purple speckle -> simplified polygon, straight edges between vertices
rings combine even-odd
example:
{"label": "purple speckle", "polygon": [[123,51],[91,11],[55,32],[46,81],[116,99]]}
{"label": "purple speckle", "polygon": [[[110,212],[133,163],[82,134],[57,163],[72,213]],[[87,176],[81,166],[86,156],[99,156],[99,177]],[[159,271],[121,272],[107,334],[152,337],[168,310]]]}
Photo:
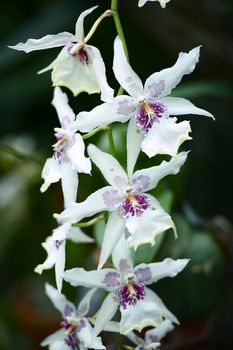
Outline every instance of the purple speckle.
{"label": "purple speckle", "polygon": [[137,278],[138,282],[140,282],[141,284],[141,282],[145,283],[146,282],[151,281],[151,277],[152,277],[151,271],[149,267],[140,267],[135,270],[135,274]]}
{"label": "purple speckle", "polygon": [[141,175],[137,177],[138,178],[133,179],[133,190],[139,192],[144,192],[148,187],[150,183],[150,177],[148,176]]}
{"label": "purple speckle", "polygon": [[108,272],[105,276],[105,277],[103,281],[107,287],[111,288],[112,287],[118,287],[120,284],[120,279],[121,277],[119,273],[114,271],[110,272]]}
{"label": "purple speckle", "polygon": [[118,291],[118,300],[120,304],[121,308],[122,306],[124,310],[125,308],[126,310],[127,306],[131,305],[135,306],[139,300],[143,300],[146,294],[144,285],[140,283],[132,283],[124,285],[122,288],[121,287]]}
{"label": "purple speckle", "polygon": [[126,218],[130,216],[141,216],[145,210],[147,210],[148,207],[150,207],[150,203],[149,198],[144,194],[140,194],[142,195],[130,195],[123,200],[121,207],[121,212],[124,218],[125,217]]}
{"label": "purple speckle", "polygon": [[120,114],[127,116],[130,116],[134,111],[135,113],[136,107],[135,103],[133,103],[130,101],[126,99],[122,101],[119,101],[118,104],[117,113]]}
{"label": "purple speckle", "polygon": [[89,63],[89,58],[87,53],[85,49],[81,48],[76,56],[79,60],[82,63],[88,65]]}
{"label": "purple speckle", "polygon": [[66,331],[64,339],[65,344],[69,346],[72,350],[77,350],[79,347],[80,342],[79,341],[77,337],[77,326],[74,325],[66,321],[62,321],[64,322],[61,322],[61,326],[66,329]]}
{"label": "purple speckle", "polygon": [[75,314],[75,312],[74,308],[70,307],[72,306],[66,305],[65,304],[64,312],[65,313],[63,313],[65,317],[70,316],[73,314]]}
{"label": "purple speckle", "polygon": [[113,207],[119,204],[120,204],[121,200],[119,193],[117,190],[111,190],[103,193],[103,199],[105,203],[108,207]]}
{"label": "purple speckle", "polygon": [[81,330],[82,329],[86,327],[86,321],[83,319],[81,319],[77,327],[76,328],[76,332],[80,332]]}
{"label": "purple speckle", "polygon": [[153,342],[158,342],[159,341],[158,336],[152,335],[153,334],[149,335],[150,341]]}
{"label": "purple speckle", "polygon": [[56,248],[59,249],[62,244],[64,241],[65,240],[55,240],[54,243]]}
{"label": "purple speckle", "polygon": [[67,115],[66,115],[62,117],[61,120],[61,124],[62,128],[67,129],[69,126],[71,122],[70,117]]}
{"label": "purple speckle", "polygon": [[158,102],[153,102],[155,103],[144,103],[141,105],[136,117],[136,124],[142,133],[146,134],[152,127],[155,122],[159,122],[159,119],[166,113],[166,109],[164,105],[162,103]]}
{"label": "purple speckle", "polygon": [[158,83],[154,83],[148,86],[148,90],[150,97],[156,98],[156,97],[160,96],[163,91],[164,91],[165,87],[165,82],[164,80],[160,80]]}
{"label": "purple speckle", "polygon": [[121,259],[119,263],[119,268],[121,272],[124,272],[129,270],[130,269],[130,265],[129,265],[127,260],[125,259]]}

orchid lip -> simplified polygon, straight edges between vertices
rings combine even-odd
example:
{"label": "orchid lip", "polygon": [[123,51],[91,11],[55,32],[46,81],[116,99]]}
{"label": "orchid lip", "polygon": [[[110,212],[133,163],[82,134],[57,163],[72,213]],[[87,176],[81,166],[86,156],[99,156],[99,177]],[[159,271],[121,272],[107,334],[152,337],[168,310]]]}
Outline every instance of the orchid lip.
{"label": "orchid lip", "polygon": [[127,284],[123,285],[118,291],[117,296],[118,294],[118,299],[120,306],[124,309],[131,305],[135,306],[139,300],[143,300],[146,294],[144,285],[141,283],[135,283],[132,281]]}
{"label": "orchid lip", "polygon": [[152,102],[148,102],[142,101],[136,116],[136,124],[139,129],[142,133],[147,134],[150,129],[151,129],[155,122],[159,122],[159,119],[163,117],[166,113],[166,108],[162,103],[158,101]]}
{"label": "orchid lip", "polygon": [[150,202],[148,197],[144,194],[139,194],[133,195],[129,193],[128,195],[123,201],[120,208],[121,210],[122,215],[126,218],[130,216],[137,216],[137,217],[142,215],[144,211],[148,209],[149,206],[150,208]]}

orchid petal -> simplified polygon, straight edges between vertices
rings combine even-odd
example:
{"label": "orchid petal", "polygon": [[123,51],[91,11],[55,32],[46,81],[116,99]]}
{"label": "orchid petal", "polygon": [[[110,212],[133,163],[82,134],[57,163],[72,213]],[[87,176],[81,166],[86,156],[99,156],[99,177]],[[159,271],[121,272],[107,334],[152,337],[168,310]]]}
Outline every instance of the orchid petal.
{"label": "orchid petal", "polygon": [[63,280],[63,275],[65,267],[65,261],[66,257],[65,248],[66,244],[66,240],[65,240],[60,243],[58,248],[57,249],[55,267],[55,277],[57,288],[59,292],[62,290]]}
{"label": "orchid petal", "polygon": [[85,157],[84,153],[85,149],[85,145],[81,135],[77,133],[75,133],[70,141],[70,143],[67,148],[66,152],[67,156],[71,162],[72,166],[72,169],[77,171],[78,172],[90,174],[91,170],[91,162],[89,158]]}
{"label": "orchid petal", "polygon": [[88,217],[102,211],[107,210],[111,211],[115,209],[116,205],[118,206],[118,198],[116,203],[111,203],[105,199],[105,195],[109,193],[110,194],[116,191],[112,186],[107,186],[98,190],[93,193],[84,201],[80,203],[76,203],[72,204],[70,208],[67,209],[60,214],[54,214],[54,216],[58,221],[60,223],[68,222],[73,223],[78,222],[85,217]]}
{"label": "orchid petal", "polygon": [[213,115],[207,111],[199,108],[197,107],[192,103],[188,100],[184,98],[172,97],[165,97],[161,99],[161,101],[165,106],[169,115],[184,115],[193,114],[206,116],[215,119]]}
{"label": "orchid petal", "polygon": [[113,250],[123,233],[125,227],[125,223],[123,218],[119,215],[118,211],[113,211],[110,216],[108,220],[107,224],[105,228],[104,237],[103,241],[99,260],[98,269],[101,269],[111,254]]}
{"label": "orchid petal", "polygon": [[138,5],[138,7],[142,7],[147,1],[159,1],[160,4],[162,8],[165,8],[167,3],[171,1],[169,0],[139,0]]}
{"label": "orchid petal", "polygon": [[165,277],[174,277],[185,268],[189,261],[189,259],[180,259],[174,260],[170,258],[165,258],[162,262],[154,263],[147,264],[147,266],[150,270],[151,274],[151,280],[152,282],[156,282],[161,279]]}
{"label": "orchid petal", "polygon": [[128,178],[123,168],[120,164],[114,157],[109,154],[102,151],[92,144],[88,146],[88,153],[91,159],[100,170],[103,175],[109,184],[110,184],[114,187],[116,187],[119,191],[124,192],[125,192],[125,190],[128,186]]}
{"label": "orchid petal", "polygon": [[118,302],[117,302],[115,297],[115,293],[109,293],[107,297],[106,297],[99,310],[96,317],[94,329],[94,334],[97,335],[102,331],[107,323],[107,322],[111,320],[115,314],[118,308]]}
{"label": "orchid petal", "polygon": [[106,77],[106,72],[105,65],[99,50],[95,47],[89,45],[88,47],[92,50],[92,60],[93,70],[95,74],[96,78],[97,81],[100,88],[101,96],[101,100],[105,102],[111,102],[113,98],[114,90],[108,85]]}
{"label": "orchid petal", "polygon": [[64,207],[67,208],[73,203],[76,201],[77,192],[78,186],[78,175],[76,171],[71,169],[71,164],[64,161],[60,163],[61,174],[61,178],[62,190],[64,198]]}
{"label": "orchid petal", "polygon": [[64,275],[64,279],[68,282],[73,286],[83,286],[89,288],[101,288],[110,291],[116,290],[120,284],[120,279],[121,275],[114,269],[106,269],[100,270],[86,271],[82,268],[74,268],[69,270],[65,271]]}
{"label": "orchid petal", "polygon": [[45,192],[50,185],[51,183],[55,183],[59,181],[60,180],[62,175],[61,172],[60,166],[58,161],[52,157],[53,158],[48,158],[45,163],[42,172],[42,177],[44,180],[44,182],[41,187],[40,190],[42,193]]}
{"label": "orchid petal", "polygon": [[63,341],[63,345],[64,343],[65,330],[63,329],[59,329],[59,330],[55,332],[47,337],[41,342],[41,346],[49,346],[54,343],[59,341]]}
{"label": "orchid petal", "polygon": [[151,343],[151,339],[161,340],[162,338],[166,336],[166,334],[174,329],[174,327],[170,319],[165,319],[159,326],[153,329],[149,330],[145,333],[145,343],[149,345]]}
{"label": "orchid petal", "polygon": [[120,328],[119,327],[119,322],[113,321],[109,321],[109,323],[108,321],[104,327],[103,331],[112,332],[120,333],[119,332]]}
{"label": "orchid petal", "polygon": [[33,270],[37,273],[42,274],[43,270],[51,269],[55,264],[57,255],[57,249],[54,241],[53,236],[50,236],[46,238],[46,241],[41,244],[42,246],[46,251],[47,255],[46,259],[43,264],[40,264]]}
{"label": "orchid petal", "polygon": [[199,59],[200,47],[196,47],[187,53],[180,52],[178,59],[175,64],[170,68],[165,69],[159,72],[153,74],[147,79],[145,83],[145,87],[144,91],[148,99],[153,99],[166,96],[170,94],[171,90],[179,83],[184,75],[189,74],[195,69],[195,66]]}
{"label": "orchid petal", "polygon": [[136,104],[133,98],[128,96],[122,95],[123,96],[118,96],[113,99],[112,102],[104,103],[96,107],[89,112],[82,112],[78,114],[76,122],[77,129],[78,129],[82,132],[90,132],[95,128],[99,126],[105,126],[112,123],[117,121],[123,123],[129,120],[136,110]]}
{"label": "orchid petal", "polygon": [[134,72],[127,60],[121,40],[117,36],[114,42],[114,51],[113,70],[116,78],[122,87],[133,97],[137,99],[141,97],[143,94],[143,86],[141,81],[137,74]]}
{"label": "orchid petal", "polygon": [[95,240],[91,237],[87,235],[78,227],[71,227],[71,228],[67,233],[67,239],[70,239],[72,242],[77,243],[93,243],[94,241]]}
{"label": "orchid petal", "polygon": [[75,96],[82,92],[88,92],[89,94],[96,93],[100,93],[100,88],[96,78],[95,72],[91,63],[92,51],[90,47],[86,46],[81,50],[84,50],[87,57],[88,63],[83,62],[75,55],[70,55],[68,47],[64,47],[59,54],[53,64],[52,78],[53,86],[64,86],[71,90]]}
{"label": "orchid petal", "polygon": [[134,330],[141,332],[144,327],[151,326],[157,327],[162,322],[162,318],[166,317],[170,319],[174,322],[178,322],[174,315],[167,309],[161,300],[154,292],[147,288],[144,289],[146,293],[144,299],[137,302],[136,305],[128,305],[125,309],[121,307],[120,309],[121,313],[120,329],[120,333],[127,334]]}
{"label": "orchid petal", "polygon": [[64,340],[62,341],[58,341],[54,343],[51,344],[49,348],[49,350],[70,350],[70,348],[64,341]]}
{"label": "orchid petal", "polygon": [[127,170],[129,179],[131,179],[133,171],[141,149],[141,143],[143,139],[143,135],[138,129],[135,122],[134,118],[131,118],[128,125],[127,132]]}
{"label": "orchid petal", "polygon": [[55,108],[61,125],[63,129],[69,129],[71,124],[75,119],[75,115],[68,103],[68,99],[66,94],[62,92],[62,91],[59,87],[55,87],[54,90],[54,94],[52,102],[52,104]]}
{"label": "orchid petal", "polygon": [[52,302],[55,308],[59,311],[60,311],[63,316],[63,317],[74,316],[76,315],[76,309],[74,305],[74,304],[67,300],[65,296],[59,292],[53,287],[50,284],[46,283],[45,288],[46,293]]}
{"label": "orchid petal", "polygon": [[125,238],[124,233],[121,236],[120,240],[119,240],[114,249],[112,254],[112,258],[114,266],[123,273],[124,272],[133,268],[133,262],[131,253],[130,248],[129,248]]}
{"label": "orchid petal", "polygon": [[78,18],[78,19],[75,26],[75,36],[78,42],[83,41],[84,37],[84,30],[83,26],[84,18],[99,6],[97,5],[98,6],[94,6],[82,12]]}
{"label": "orchid petal", "polygon": [[145,137],[141,144],[142,150],[145,153],[150,157],[152,157],[158,154],[167,154],[173,156],[177,154],[180,145],[186,140],[192,139],[190,138],[189,133],[191,130],[190,125],[188,121],[183,121],[176,124],[177,118],[161,118],[158,124],[156,122]]}
{"label": "orchid petal", "polygon": [[85,322],[85,326],[80,329],[77,335],[78,335],[78,339],[83,343],[85,347],[93,349],[105,349],[105,346],[103,345],[100,337],[95,337],[97,336],[93,335],[93,329],[88,320],[87,319],[83,319],[81,320]]}
{"label": "orchid petal", "polygon": [[51,48],[64,46],[69,44],[73,41],[75,40],[75,36],[72,34],[68,32],[63,32],[58,34],[52,35],[47,35],[39,39],[29,39],[24,43],[21,42],[14,46],[8,46],[8,47],[19,51],[23,51],[27,53],[33,51],[47,49]]}
{"label": "orchid petal", "polygon": [[175,227],[173,223],[170,216],[160,208],[154,209],[148,209],[140,216],[131,216],[126,219],[126,226],[131,235],[128,237],[127,241],[130,247],[132,247],[136,250],[138,246],[143,245],[141,244],[149,243],[153,246],[155,243],[155,237],[159,234],[169,229],[170,228]]}
{"label": "orchid petal", "polygon": [[132,188],[136,193],[141,192],[145,192],[150,190],[156,187],[159,181],[166,176],[172,174],[177,174],[182,166],[185,162],[187,157],[188,152],[181,152],[176,156],[171,158],[170,162],[164,161],[159,165],[144,169],[135,172],[132,178]]}
{"label": "orchid petal", "polygon": [[80,302],[77,309],[77,314],[83,317],[84,316],[89,312],[90,307],[90,303],[93,296],[96,293],[97,289],[95,288],[93,288],[87,292]]}
{"label": "orchid petal", "polygon": [[124,309],[122,306],[120,309],[121,314],[120,327],[120,333],[125,335],[129,333],[134,330],[141,332],[144,327],[151,326],[157,327],[161,323],[163,314],[163,308],[161,309],[159,304],[158,306],[156,301],[152,297],[153,292],[145,287],[145,293],[144,299],[137,301],[136,305],[129,305]]}

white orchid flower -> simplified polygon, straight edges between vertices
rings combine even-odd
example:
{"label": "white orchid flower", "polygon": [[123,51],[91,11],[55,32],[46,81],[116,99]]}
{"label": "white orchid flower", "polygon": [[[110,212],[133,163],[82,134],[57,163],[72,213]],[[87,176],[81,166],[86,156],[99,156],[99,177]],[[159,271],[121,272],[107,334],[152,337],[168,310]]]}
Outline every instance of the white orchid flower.
{"label": "white orchid flower", "polygon": [[[63,48],[55,60],[46,68],[40,71],[39,74],[52,69],[52,77],[53,86],[64,86],[71,90],[75,96],[84,91],[90,93],[97,93],[101,92],[101,99],[104,101],[108,101],[112,99],[113,95],[113,91],[107,83],[105,66],[99,50],[96,47],[88,45],[86,43],[91,35],[84,36],[83,22],[85,17],[99,6],[95,6],[81,13],[76,23],[75,30],[75,34],[64,32],[53,35],[47,35],[39,39],[30,39],[23,43],[21,42],[14,46],[9,46],[10,48],[28,53],[32,51],[65,46]],[[108,15],[107,11],[105,16],[104,13],[97,22]],[[95,28],[97,23],[93,27]]]}
{"label": "white orchid flower", "polygon": [[160,341],[164,336],[165,338],[166,334],[174,329],[174,327],[170,319],[164,319],[158,327],[151,329],[145,332],[144,338],[142,338],[138,336],[134,333],[132,332],[127,335],[128,338],[136,345],[135,350],[159,350],[160,345],[161,345]]}
{"label": "white orchid flower", "polygon": [[68,103],[67,95],[57,86],[54,90],[54,95],[52,104],[56,109],[61,126],[60,128],[55,128],[55,136],[57,140],[56,144],[53,145],[54,153],[52,158],[47,159],[42,172],[42,178],[44,179],[44,183],[41,187],[41,192],[46,191],[50,184],[58,181],[61,179],[63,193],[64,197],[65,207],[68,207],[71,203],[76,201],[77,190],[78,186],[78,176],[77,172],[90,173],[91,169],[91,164],[90,159],[85,157],[84,153],[85,147],[84,142],[80,134],[76,132],[77,129],[74,123],[75,119],[75,115]]}
{"label": "white orchid flower", "polygon": [[134,330],[141,331],[144,327],[151,326],[157,327],[162,321],[164,317],[177,324],[179,322],[176,318],[165,306],[160,298],[150,289],[147,286],[165,277],[174,277],[187,266],[188,260],[184,259],[173,260],[169,258],[157,263],[143,264],[134,267],[129,248],[123,235],[112,252],[113,265],[117,268],[107,268],[100,270],[86,271],[82,268],[75,268],[65,271],[63,278],[73,286],[84,286],[90,288],[102,288],[109,292],[98,313],[95,321],[94,334],[98,335],[103,330],[105,326],[113,317],[119,307],[121,312],[120,329],[120,333],[127,334]]}
{"label": "white orchid flower", "polygon": [[167,175],[172,174],[177,174],[187,157],[187,153],[183,152],[172,158],[169,162],[164,161],[159,165],[137,171],[132,176],[128,176],[117,160],[107,153],[103,152],[93,145],[88,145],[88,152],[91,159],[97,166],[111,186],[104,187],[91,194],[84,202],[76,203],[59,215],[55,215],[59,222],[77,222],[84,218],[105,210],[112,212],[107,223],[104,236],[99,264],[99,268],[103,266],[118,241],[122,235],[126,226],[130,234],[127,240],[129,245],[136,249],[140,245],[146,243],[154,244],[156,236],[160,233],[172,228],[174,229],[174,224],[171,218],[160,206],[157,200],[149,194],[144,193],[156,187],[158,182]]}
{"label": "white orchid flower", "polygon": [[114,43],[114,56],[113,69],[116,77],[121,86],[130,94],[130,96],[124,95],[115,97],[111,103],[105,103],[95,107],[92,111],[80,113],[77,122],[78,127],[81,132],[88,132],[100,125],[106,125],[116,121],[125,122],[131,119],[128,127],[127,144],[129,153],[134,154],[134,159],[131,166],[134,166],[141,148],[149,157],[155,156],[157,154],[168,154],[172,156],[176,155],[181,144],[186,140],[190,139],[189,133],[191,129],[188,121],[184,121],[177,123],[177,118],[170,116],[177,115],[196,114],[214,118],[210,113],[202,109],[195,107],[188,99],[173,97],[167,97],[171,91],[181,80],[183,76],[192,72],[199,58],[199,47],[195,48],[188,53],[180,53],[177,61],[173,67],[165,69],[160,72],[152,74],[146,81],[144,87],[138,75],[133,71],[126,58],[121,40],[117,37]]}
{"label": "white orchid flower", "polygon": [[164,8],[165,8],[167,3],[171,1],[172,0],[139,0],[138,5],[140,7],[141,7],[148,1],[154,1],[152,2],[158,1],[163,9]]}
{"label": "white orchid flower", "polygon": [[65,248],[67,239],[72,241],[75,243],[91,243],[95,241],[90,237],[84,233],[82,231],[79,227],[72,227],[71,223],[66,223],[59,226],[53,230],[53,234],[46,238],[45,242],[42,243],[42,247],[46,250],[47,256],[44,263],[40,264],[35,268],[35,272],[42,274],[43,271],[50,269],[55,265],[55,271],[56,283],[58,291],[61,291],[63,282],[63,275],[65,266],[66,254]]}
{"label": "white orchid flower", "polygon": [[[126,336],[129,339],[137,346],[135,347],[126,347],[128,348],[134,350],[132,349],[139,350],[160,350],[157,348],[161,346],[160,340],[166,336],[168,332],[172,331],[174,328],[172,321],[168,319],[164,319],[157,327],[149,330],[144,333],[144,338],[140,337],[133,332],[128,333]],[[110,321],[104,325],[103,331],[119,333],[120,331],[120,327],[119,322],[114,321]],[[95,324],[95,320],[91,321]]]}
{"label": "white orchid flower", "polygon": [[96,290],[96,289],[90,290],[81,301],[77,309],[74,304],[67,300],[65,296],[57,291],[57,290],[50,285],[46,283],[46,293],[50,299],[57,310],[61,312],[63,319],[61,323],[62,328],[46,338],[41,344],[43,346],[48,346],[50,350],[86,350],[90,348],[93,349],[105,349],[105,346],[103,345],[100,337],[96,337],[93,333],[93,329],[87,317],[86,316],[89,310],[90,306],[91,299]]}

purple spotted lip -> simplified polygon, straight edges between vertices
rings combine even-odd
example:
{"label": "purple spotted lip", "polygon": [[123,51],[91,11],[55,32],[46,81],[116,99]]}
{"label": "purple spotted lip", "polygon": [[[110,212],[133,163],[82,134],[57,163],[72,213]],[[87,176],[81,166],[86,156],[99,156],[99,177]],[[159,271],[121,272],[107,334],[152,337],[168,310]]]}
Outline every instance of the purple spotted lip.
{"label": "purple spotted lip", "polygon": [[163,116],[166,111],[166,108],[162,103],[158,102],[155,102],[151,103],[143,103],[140,108],[136,116],[136,124],[140,131],[145,134],[150,130],[155,122],[159,122],[159,119]]}
{"label": "purple spotted lip", "polygon": [[148,197],[146,195],[142,194],[137,194],[139,195],[128,195],[124,200],[121,206],[121,210],[123,217],[136,216],[141,216],[146,209],[150,206],[150,202]]}

